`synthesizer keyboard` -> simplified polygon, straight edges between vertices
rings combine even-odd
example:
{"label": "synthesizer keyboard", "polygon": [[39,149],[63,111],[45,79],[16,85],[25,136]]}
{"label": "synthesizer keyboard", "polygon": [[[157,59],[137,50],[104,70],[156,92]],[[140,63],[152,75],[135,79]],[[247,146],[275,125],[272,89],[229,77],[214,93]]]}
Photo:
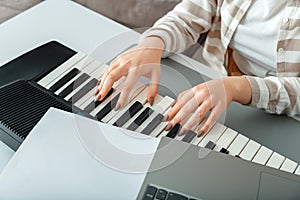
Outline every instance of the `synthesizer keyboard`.
{"label": "synthesizer keyboard", "polygon": [[264,146],[236,131],[217,123],[212,127],[207,134],[201,137],[197,137],[194,130],[189,130],[185,136],[177,136],[181,126],[178,124],[169,131],[164,131],[166,124],[163,120],[163,116],[168,110],[175,99],[167,96],[157,96],[152,107],[146,101],[147,86],[141,83],[137,83],[132,89],[128,103],[123,109],[116,111],[114,109],[124,84],[125,77],[116,82],[111,90],[102,102],[94,102],[94,96],[96,85],[98,81],[108,66],[105,64],[83,53],[77,53],[60,65],[52,68],[33,80],[20,80],[7,84],[0,88],[0,94],[2,97],[0,103],[0,114],[0,128],[8,133],[6,137],[1,139],[13,149],[16,150],[48,108],[54,107],[71,112],[77,113],[111,125],[125,128],[155,137],[168,137],[234,156],[250,161],[299,175],[300,175],[300,166],[295,162]]}

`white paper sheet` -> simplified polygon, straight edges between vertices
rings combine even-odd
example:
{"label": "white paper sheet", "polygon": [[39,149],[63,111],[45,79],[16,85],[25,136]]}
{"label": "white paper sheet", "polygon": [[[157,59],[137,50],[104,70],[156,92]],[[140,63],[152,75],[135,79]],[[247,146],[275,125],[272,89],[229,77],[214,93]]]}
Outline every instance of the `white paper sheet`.
{"label": "white paper sheet", "polygon": [[[139,173],[130,172],[130,166],[137,166],[133,165],[139,160],[139,155],[154,155],[150,153],[155,151],[159,143],[158,138],[142,138],[131,135],[131,132],[121,131],[117,128],[96,122],[92,120],[54,109],[50,109],[26,139],[5,168],[0,176],[0,199],[135,199],[138,193],[146,174],[142,172],[141,168],[148,168],[153,157],[147,156],[148,160],[143,158],[146,162],[138,168]],[[102,133],[103,140],[108,141],[110,145],[117,147],[122,152],[128,153],[135,156],[122,157],[118,156],[118,151],[110,153],[110,149],[102,155],[112,155],[113,161],[120,160],[117,164],[124,163],[134,163],[125,166],[124,171],[119,167],[123,165],[114,166],[115,163],[110,163],[105,160],[102,163],[98,155],[92,153],[102,153],[94,149],[105,151],[102,147],[96,144],[101,144],[95,130],[101,130],[106,132]],[[85,131],[83,140],[80,135],[83,130]],[[84,142],[89,140],[89,144]]]}

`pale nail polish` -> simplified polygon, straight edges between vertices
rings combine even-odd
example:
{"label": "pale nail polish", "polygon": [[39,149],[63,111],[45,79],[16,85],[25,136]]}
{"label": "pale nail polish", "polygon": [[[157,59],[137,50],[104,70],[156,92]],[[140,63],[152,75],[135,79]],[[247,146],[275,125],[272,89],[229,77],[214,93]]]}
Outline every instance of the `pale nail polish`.
{"label": "pale nail polish", "polygon": [[116,111],[118,111],[120,108],[121,107],[119,103],[118,102],[114,109]]}
{"label": "pale nail polish", "polygon": [[164,115],[163,121],[168,121],[169,117],[167,114],[165,117]]}
{"label": "pale nail polish", "polygon": [[167,131],[168,131],[172,128],[172,124],[170,123],[168,123],[165,129]]}
{"label": "pale nail polish", "polygon": [[184,135],[185,133],[186,135],[187,130],[185,128],[181,128],[181,129],[178,134],[180,136]]}
{"label": "pale nail polish", "polygon": [[154,97],[151,97],[149,100],[149,104],[152,106],[154,102]]}

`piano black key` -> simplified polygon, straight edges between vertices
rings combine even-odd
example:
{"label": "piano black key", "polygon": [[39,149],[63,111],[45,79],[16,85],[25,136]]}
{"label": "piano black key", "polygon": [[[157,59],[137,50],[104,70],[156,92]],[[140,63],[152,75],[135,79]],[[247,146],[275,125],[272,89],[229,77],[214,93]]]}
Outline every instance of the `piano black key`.
{"label": "piano black key", "polygon": [[210,141],[205,145],[205,148],[212,150],[216,145],[214,142]]}
{"label": "piano black key", "polygon": [[115,90],[112,88],[110,90],[104,98],[103,100],[99,101],[93,101],[84,108],[84,112],[85,111],[89,113],[95,109],[97,107],[111,95]]}
{"label": "piano black key", "polygon": [[87,93],[95,87],[98,81],[98,80],[94,78],[94,79],[91,80],[76,93],[71,97],[67,100],[70,102],[73,102],[73,104],[79,100],[81,98]]}
{"label": "piano black key", "polygon": [[167,195],[167,200],[188,200],[188,198],[182,195],[176,193],[170,192],[168,196]]}
{"label": "piano black key", "polygon": [[146,190],[143,197],[143,200],[154,200],[156,192],[157,192],[157,188],[153,186],[147,186]]}
{"label": "piano black key", "polygon": [[143,106],[139,101],[136,101],[120,118],[113,124],[114,126],[121,127],[131,118],[144,107]]}
{"label": "piano black key", "polygon": [[190,130],[189,130],[183,138],[182,141],[185,142],[189,143],[195,138],[197,134],[194,132]]}
{"label": "piano black key", "polygon": [[175,137],[179,132],[181,128],[181,125],[180,124],[176,124],[169,132],[166,136],[167,137],[171,138],[175,138]]}
{"label": "piano black key", "polygon": [[165,200],[167,196],[168,192],[166,190],[160,189],[157,191],[156,197],[154,197],[158,200]]}
{"label": "piano black key", "polygon": [[120,94],[120,93],[118,94],[108,103],[99,111],[96,115],[97,120],[100,121],[113,109],[114,109],[118,101]]}
{"label": "piano black key", "polygon": [[150,135],[153,130],[163,121],[164,117],[162,114],[158,114],[145,128],[140,132],[147,135]]}
{"label": "piano black key", "polygon": [[220,152],[225,154],[229,154],[229,151],[227,149],[223,148],[218,152]]}
{"label": "piano black key", "polygon": [[55,92],[64,85],[77,75],[80,71],[76,68],[73,68],[72,70],[65,75],[53,85],[48,89],[50,90],[54,92]]}
{"label": "piano black key", "polygon": [[63,90],[59,93],[59,97],[60,95],[63,99],[64,98],[79,86],[87,80],[90,76],[88,74],[84,73],[82,74],[75,80]]}
{"label": "piano black key", "polygon": [[128,129],[134,131],[154,112],[154,110],[149,107],[147,107],[129,126]]}

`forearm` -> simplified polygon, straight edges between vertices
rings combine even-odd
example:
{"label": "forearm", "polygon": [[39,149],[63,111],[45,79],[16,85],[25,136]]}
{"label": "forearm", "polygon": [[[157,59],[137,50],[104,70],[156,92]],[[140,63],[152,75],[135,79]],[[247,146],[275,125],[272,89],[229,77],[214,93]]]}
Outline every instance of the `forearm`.
{"label": "forearm", "polygon": [[212,18],[215,14],[216,5],[211,2],[213,1],[197,1],[197,4],[190,0],[184,0],[177,5],[174,9],[155,23],[153,27],[146,31],[142,36],[142,38],[153,36],[159,36],[163,40],[165,44],[165,48],[164,57],[168,56],[174,53],[182,52],[189,46],[198,41],[200,33],[208,31],[211,27]]}
{"label": "forearm", "polygon": [[269,77],[263,78],[248,76],[246,76],[251,86],[252,92],[252,100],[250,105],[254,107],[261,108],[265,109],[267,112],[281,114],[293,115],[300,114],[300,77]]}
{"label": "forearm", "polygon": [[154,50],[160,51],[162,53],[165,49],[165,44],[163,40],[158,36],[151,36],[144,38],[141,40],[140,39],[138,46],[142,48],[150,48]]}

